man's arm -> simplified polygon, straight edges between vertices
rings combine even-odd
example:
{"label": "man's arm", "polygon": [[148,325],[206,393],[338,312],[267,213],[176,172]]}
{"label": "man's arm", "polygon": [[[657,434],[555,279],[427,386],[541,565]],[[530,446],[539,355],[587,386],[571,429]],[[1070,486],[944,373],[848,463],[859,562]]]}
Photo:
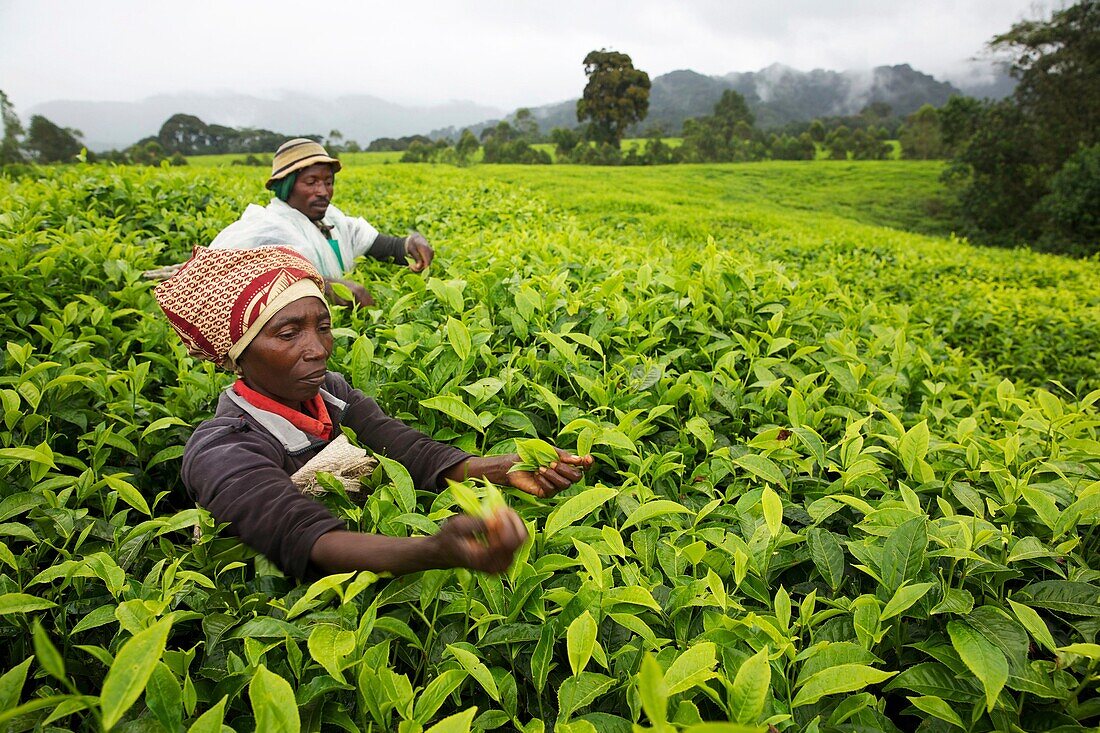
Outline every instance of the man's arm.
{"label": "man's arm", "polygon": [[390,261],[400,264],[406,264],[414,272],[421,272],[429,266],[434,258],[434,251],[424,236],[417,232],[413,232],[409,236],[404,238],[381,234],[377,236],[368,254],[372,257],[381,261]]}

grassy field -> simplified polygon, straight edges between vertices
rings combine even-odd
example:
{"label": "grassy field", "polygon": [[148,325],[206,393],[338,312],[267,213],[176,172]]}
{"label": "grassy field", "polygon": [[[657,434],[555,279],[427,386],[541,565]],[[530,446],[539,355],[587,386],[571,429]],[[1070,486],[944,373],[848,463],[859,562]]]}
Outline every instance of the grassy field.
{"label": "grassy field", "polygon": [[[534,536],[503,577],[437,570],[393,580],[359,572],[296,585],[236,542],[184,496],[178,473],[183,442],[233,377],[190,358],[159,312],[141,270],[179,261],[254,203],[266,202],[265,169],[209,165],[174,169],[73,166],[0,176],[1,325],[6,351],[0,392],[0,729],[160,731],[349,730],[544,732],[721,731],[1085,731],[1100,723],[1100,565],[1099,262],[974,247],[950,235],[935,163],[823,162],[626,168],[350,164],[337,180],[336,203],[391,233],[422,230],[438,250],[429,274],[365,261],[354,273],[380,303],[373,309],[334,308],[336,347],[330,363],[390,412],[435,437],[476,452],[506,452],[526,436],[595,455],[598,465],[583,483],[549,502],[508,494]],[[413,486],[390,465],[371,477],[369,495],[355,503],[334,492],[323,501],[353,529],[396,535],[429,533],[458,508],[451,491]]]}

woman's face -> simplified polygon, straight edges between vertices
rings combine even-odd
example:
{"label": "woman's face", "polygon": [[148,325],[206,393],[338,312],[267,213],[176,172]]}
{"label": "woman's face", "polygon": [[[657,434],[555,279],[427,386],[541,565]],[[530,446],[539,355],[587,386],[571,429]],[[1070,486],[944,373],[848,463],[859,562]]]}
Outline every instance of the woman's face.
{"label": "woman's face", "polygon": [[333,348],[330,314],[326,304],[320,298],[310,297],[295,301],[281,309],[246,348],[238,361],[238,366],[247,385],[261,394],[294,409],[300,409],[301,403],[312,399],[323,385],[327,360]]}

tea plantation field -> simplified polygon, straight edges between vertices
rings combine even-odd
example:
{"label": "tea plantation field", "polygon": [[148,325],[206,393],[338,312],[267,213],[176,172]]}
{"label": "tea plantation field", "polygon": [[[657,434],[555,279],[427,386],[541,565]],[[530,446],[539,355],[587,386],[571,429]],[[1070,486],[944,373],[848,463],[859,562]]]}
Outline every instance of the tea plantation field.
{"label": "tea plantation field", "polygon": [[[330,365],[411,425],[473,451],[510,452],[515,438],[537,436],[598,459],[586,482],[549,501],[508,493],[534,537],[502,578],[440,570],[391,580],[360,572],[297,586],[214,527],[185,497],[177,475],[183,443],[231,377],[188,357],[155,305],[141,270],[181,260],[264,194],[261,168],[143,169],[78,166],[0,175],[0,327],[5,350],[0,396],[0,730],[234,731],[769,731],[1079,731],[1100,724],[1100,411],[1100,263],[978,248],[948,236],[935,165],[890,161],[650,168],[350,166],[338,176],[335,202],[392,233],[418,228],[437,246],[437,260],[426,276],[372,262],[356,272],[380,305],[372,310],[335,309],[336,349]],[[327,500],[352,528],[396,535],[427,533],[457,509],[451,494],[416,491],[402,471],[386,465],[365,501]]]}

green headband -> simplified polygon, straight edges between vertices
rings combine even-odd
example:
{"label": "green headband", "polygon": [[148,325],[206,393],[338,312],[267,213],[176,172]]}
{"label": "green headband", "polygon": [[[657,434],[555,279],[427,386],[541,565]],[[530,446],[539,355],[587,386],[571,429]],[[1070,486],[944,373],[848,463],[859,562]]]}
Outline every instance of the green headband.
{"label": "green headband", "polygon": [[293,188],[297,175],[297,171],[295,171],[274,182],[271,189],[280,200],[287,202]]}

